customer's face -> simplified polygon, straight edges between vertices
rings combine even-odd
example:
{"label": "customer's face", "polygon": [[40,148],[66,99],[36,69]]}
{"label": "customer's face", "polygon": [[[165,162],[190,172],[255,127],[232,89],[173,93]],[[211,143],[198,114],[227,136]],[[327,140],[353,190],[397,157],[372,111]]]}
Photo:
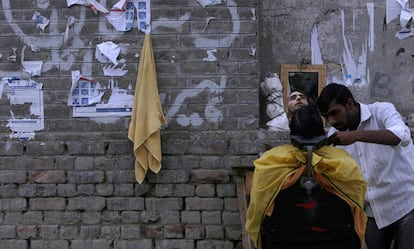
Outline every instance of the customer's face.
{"label": "customer's face", "polygon": [[297,109],[305,105],[308,105],[308,101],[305,95],[302,93],[298,91],[294,91],[289,95],[288,100],[288,111],[291,113],[295,112]]}

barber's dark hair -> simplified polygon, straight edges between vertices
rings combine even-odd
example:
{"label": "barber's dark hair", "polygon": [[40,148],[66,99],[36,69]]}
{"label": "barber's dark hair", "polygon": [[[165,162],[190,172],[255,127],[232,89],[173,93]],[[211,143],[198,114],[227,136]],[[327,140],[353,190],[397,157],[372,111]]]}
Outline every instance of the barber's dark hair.
{"label": "barber's dark hair", "polygon": [[352,100],[355,104],[356,102],[350,90],[345,86],[341,84],[334,83],[330,83],[323,89],[317,101],[317,105],[321,113],[326,113],[328,110],[328,106],[334,99],[336,104],[346,105],[348,101],[348,99],[352,99]]}
{"label": "barber's dark hair", "polygon": [[311,105],[306,105],[308,106],[303,106],[296,110],[291,120],[290,125],[290,135],[302,136],[307,138],[325,135],[324,125],[321,117],[319,113],[316,108]]}

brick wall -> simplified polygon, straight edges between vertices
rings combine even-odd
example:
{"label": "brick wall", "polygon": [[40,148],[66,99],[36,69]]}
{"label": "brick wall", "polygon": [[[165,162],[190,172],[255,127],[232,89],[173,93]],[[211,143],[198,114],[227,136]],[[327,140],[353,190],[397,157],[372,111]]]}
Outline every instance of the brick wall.
{"label": "brick wall", "polygon": [[[12,104],[5,91],[1,99],[0,116],[0,130],[3,140],[0,144],[0,244],[2,249],[38,249],[42,248],[79,249],[89,248],[146,249],[179,248],[184,249],[226,249],[241,248],[241,228],[237,196],[232,166],[251,163],[266,146],[284,141],[287,134],[268,133],[258,129],[259,109],[258,97],[259,65],[255,51],[258,46],[257,37],[256,1],[227,1],[223,4],[203,7],[196,1],[151,1],[153,30],[152,37],[158,76],[158,85],[164,112],[168,120],[168,126],[162,129],[163,169],[157,174],[149,173],[143,184],[137,184],[134,178],[132,144],[127,138],[130,117],[108,120],[104,118],[73,117],[71,108],[66,102],[71,83],[71,71],[76,70],[106,85],[109,80],[102,72],[103,65],[96,60],[94,54],[96,45],[109,40],[122,45],[120,57],[125,59],[126,76],[114,78],[121,88],[128,89],[128,85],[135,85],[140,50],[143,42],[143,34],[135,29],[128,32],[115,32],[101,13],[95,14],[91,9],[77,5],[67,7],[65,1],[58,0],[42,1],[15,1],[1,0],[0,18],[2,30],[0,42],[0,77],[13,77],[30,78],[21,70],[22,47],[26,45],[25,60],[43,60],[42,74],[31,79],[43,84],[44,110],[44,129],[36,132],[34,139],[23,141],[9,138],[11,131],[7,125],[11,109],[19,118],[28,114],[30,106]],[[38,30],[32,18],[35,11],[51,20],[45,31]],[[67,20],[71,15],[77,19],[70,29],[68,42],[63,42]],[[214,48],[215,61],[204,60]],[[109,8],[117,1],[99,1]],[[16,62],[10,60],[14,48],[16,53]]]}

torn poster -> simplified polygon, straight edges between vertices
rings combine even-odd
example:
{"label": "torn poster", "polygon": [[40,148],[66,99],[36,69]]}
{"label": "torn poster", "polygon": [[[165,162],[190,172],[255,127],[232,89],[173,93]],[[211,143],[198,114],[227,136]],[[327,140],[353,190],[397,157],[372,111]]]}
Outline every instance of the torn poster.
{"label": "torn poster", "polygon": [[127,64],[124,64],[120,67],[118,67],[114,65],[110,66],[108,65],[104,66],[103,71],[105,76],[123,76],[129,71],[124,69],[126,65]]}
{"label": "torn poster", "polygon": [[96,15],[98,11],[104,13],[109,13],[109,12],[106,8],[96,1],[94,0],[67,0],[67,6],[69,7],[75,4],[82,5],[89,7],[93,10]]}
{"label": "torn poster", "polygon": [[17,48],[13,48],[12,50],[12,52],[13,50],[12,55],[11,55],[6,59],[9,61],[16,62],[17,56],[17,52],[16,54]]}
{"label": "torn poster", "polygon": [[130,94],[128,94],[128,90],[122,89],[116,87],[113,89],[111,89],[111,95],[108,101],[108,103],[104,104],[97,104],[92,106],[84,107],[73,107],[73,117],[114,117],[131,116],[133,100],[134,96]]}
{"label": "torn poster", "polygon": [[68,103],[68,106],[86,106],[94,104],[99,103],[104,93],[101,89],[100,83],[94,80],[85,78],[81,76],[80,71],[72,71],[72,84],[67,103]]}
{"label": "torn poster", "polygon": [[41,74],[43,62],[41,61],[26,61],[25,62],[24,57],[26,46],[24,46],[22,50],[21,60],[21,64],[23,68],[23,70],[29,74],[31,76],[40,76]]}
{"label": "torn poster", "polygon": [[33,20],[36,22],[36,26],[42,30],[44,33],[45,28],[47,27],[49,23],[49,19],[41,15],[40,13],[36,11],[33,16],[32,19]]}
{"label": "torn poster", "polygon": [[[0,82],[0,96],[6,95],[11,105],[10,113],[11,117],[6,126],[10,128],[12,132],[9,137],[13,139],[14,138],[21,140],[25,140],[34,139],[35,131],[44,130],[44,106],[43,99],[42,84],[31,80],[25,80],[15,77],[11,78],[3,78]],[[21,106],[26,104],[30,104],[29,110],[21,110],[21,109],[14,111],[13,106],[17,105]]]}
{"label": "torn poster", "polygon": [[[73,107],[73,117],[114,117],[131,116],[134,95],[128,94],[128,90],[122,89],[117,85],[113,79],[111,79],[108,87],[104,88],[96,81],[82,77],[79,71],[72,71],[72,86],[68,101],[68,105]],[[103,97],[104,93],[110,93],[110,96],[108,100],[104,100]]]}
{"label": "torn poster", "polygon": [[402,27],[401,30],[396,33],[395,37],[396,37],[399,39],[403,39],[408,37],[414,35],[414,28],[413,23],[414,13],[413,9],[403,9],[402,11],[401,9],[400,20],[400,26]]}
{"label": "torn poster", "polygon": [[321,53],[321,51],[318,39],[318,30],[316,25],[314,25],[314,26],[311,33],[311,63],[313,64],[317,64],[321,65],[324,64],[323,61]]}
{"label": "torn poster", "polygon": [[399,17],[400,14],[402,9],[407,9],[408,7],[408,0],[386,0],[386,24],[388,24],[395,19]]}
{"label": "torn poster", "polygon": [[137,15],[138,25],[138,29],[144,33],[150,33],[151,31],[151,17],[150,0],[139,0],[136,2],[134,2],[136,8],[138,13]]}
{"label": "torn poster", "polygon": [[119,45],[116,44],[111,41],[106,41],[108,42],[104,42],[97,45],[95,55],[96,58],[99,62],[104,63],[109,61],[113,63],[114,65],[118,65],[119,63],[117,59],[119,55],[121,50]]}
{"label": "torn poster", "polygon": [[135,10],[134,3],[131,1],[126,0],[122,0],[113,5],[113,6],[109,14],[105,15],[107,19],[117,31],[128,31],[132,29],[133,27],[134,16]]}
{"label": "torn poster", "polygon": [[255,56],[257,48],[256,50],[256,48],[255,44],[251,44],[251,47],[249,53],[250,56]]}
{"label": "torn poster", "polygon": [[222,3],[222,0],[197,0],[197,2],[198,2],[204,7],[208,6],[209,5],[217,5]]}
{"label": "torn poster", "polygon": [[203,58],[203,61],[217,61],[217,59],[215,55],[213,54],[217,53],[217,49],[209,49],[211,50],[207,50],[207,54],[208,56],[207,58]]}

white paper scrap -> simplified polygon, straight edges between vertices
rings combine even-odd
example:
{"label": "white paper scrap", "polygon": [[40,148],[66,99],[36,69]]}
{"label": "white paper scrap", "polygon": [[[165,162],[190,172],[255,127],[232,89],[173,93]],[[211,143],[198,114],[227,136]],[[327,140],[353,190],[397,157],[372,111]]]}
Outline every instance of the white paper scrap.
{"label": "white paper scrap", "polygon": [[102,62],[102,58],[99,54],[98,51],[98,49],[101,55],[105,56],[105,58],[112,62],[114,65],[118,65],[119,63],[117,60],[117,58],[120,53],[120,46],[116,44],[111,41],[107,41],[97,45],[97,50],[95,54],[98,61]]}
{"label": "white paper scrap", "polygon": [[13,49],[13,54],[8,57],[7,60],[9,61],[16,62],[17,60],[16,61],[17,57],[17,52],[16,54],[17,48],[13,48],[12,51]]}
{"label": "white paper scrap", "polygon": [[117,31],[128,31],[132,29],[133,27],[133,23],[134,19],[135,11],[134,3],[130,1],[125,0],[121,0],[114,5],[113,6],[109,14],[106,15],[106,18]]}
{"label": "white paper scrap", "polygon": [[217,5],[222,3],[222,0],[197,0],[197,2],[198,2],[204,7],[206,7],[208,5]]}
{"label": "white paper scrap", "polygon": [[106,8],[96,1],[94,0],[67,0],[67,6],[69,7],[75,4],[82,5],[89,7],[93,10],[96,15],[98,11],[104,13],[109,13],[109,12]]}
{"label": "white paper scrap", "polygon": [[322,54],[321,56],[321,51],[318,39],[318,33],[317,26],[315,25],[312,30],[311,35],[311,63],[313,64],[317,64],[322,65],[323,63]]}
{"label": "white paper scrap", "polygon": [[35,12],[32,18],[36,23],[37,27],[41,29],[44,33],[45,28],[47,27],[49,23],[49,19],[43,16],[38,12]]}
{"label": "white paper scrap", "polygon": [[406,4],[407,0],[386,0],[386,24],[388,24],[395,19],[399,17],[401,11]]}
{"label": "white paper scrap", "polygon": [[103,69],[104,75],[107,76],[123,76],[129,71],[124,69],[126,65],[124,64],[120,67],[115,66],[117,65],[105,65]]}
{"label": "white paper scrap", "polygon": [[21,60],[21,64],[23,68],[24,71],[30,74],[30,76],[40,76],[41,74],[43,62],[41,61],[25,61],[24,58],[25,57],[24,54],[26,47],[25,45],[22,50]]}
{"label": "white paper scrap", "polygon": [[217,59],[215,55],[213,54],[217,53],[217,49],[209,49],[211,50],[207,50],[207,52],[206,52],[208,56],[207,58],[203,58],[203,61],[217,61]]}

